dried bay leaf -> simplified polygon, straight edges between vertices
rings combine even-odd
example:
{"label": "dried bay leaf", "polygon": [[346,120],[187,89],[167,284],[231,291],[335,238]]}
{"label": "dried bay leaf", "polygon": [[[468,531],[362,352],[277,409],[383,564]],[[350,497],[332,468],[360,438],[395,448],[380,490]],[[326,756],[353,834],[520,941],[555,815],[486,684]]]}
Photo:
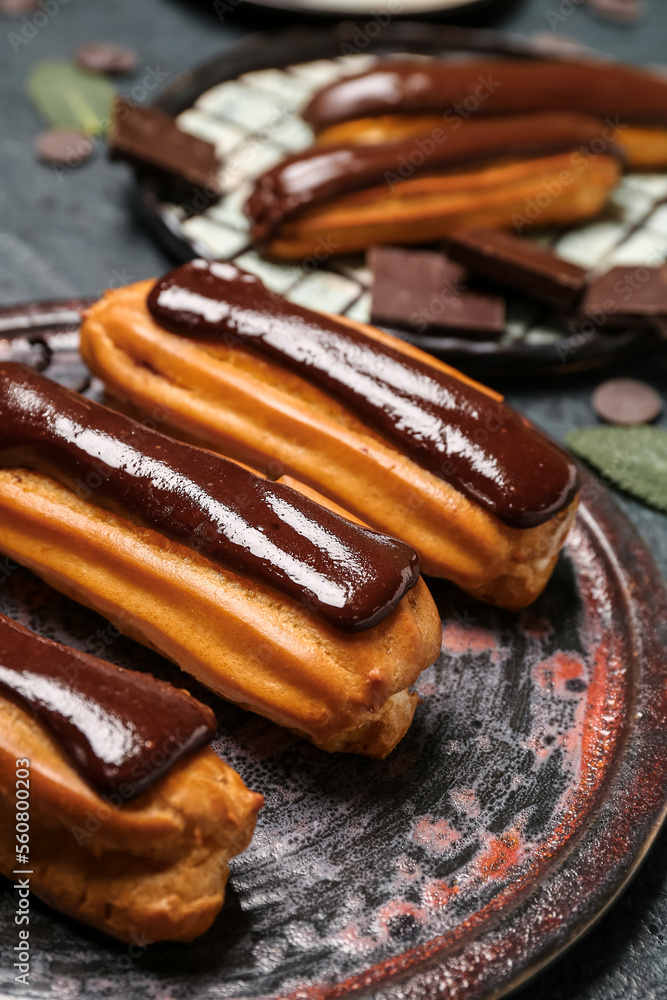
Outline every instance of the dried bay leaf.
{"label": "dried bay leaf", "polygon": [[572,451],[600,471],[607,480],[619,486],[627,492],[660,510],[667,512],[667,430],[647,425],[625,426],[614,426],[579,429],[568,435],[567,442]]}
{"label": "dried bay leaf", "polygon": [[47,60],[34,67],[27,78],[26,87],[29,95],[42,116],[50,124],[58,128],[71,128],[91,134],[106,132],[110,125],[112,104],[117,92],[106,76],[81,69],[72,62],[56,60]]}

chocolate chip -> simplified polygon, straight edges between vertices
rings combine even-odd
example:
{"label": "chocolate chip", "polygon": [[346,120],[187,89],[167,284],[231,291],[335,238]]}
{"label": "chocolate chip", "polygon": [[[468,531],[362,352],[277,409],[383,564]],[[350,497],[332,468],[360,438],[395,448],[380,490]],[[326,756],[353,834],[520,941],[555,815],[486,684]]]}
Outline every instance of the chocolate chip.
{"label": "chocolate chip", "polygon": [[137,67],[137,56],[135,52],[128,48],[111,43],[94,41],[81,44],[75,51],[75,59],[78,65],[85,69],[111,75],[123,75],[132,73]]}
{"label": "chocolate chip", "polygon": [[0,13],[9,16],[18,17],[24,15],[28,15],[40,9],[39,0],[0,0]]}
{"label": "chocolate chip", "polygon": [[623,378],[618,378],[601,383],[594,392],[592,402],[594,410],[601,419],[614,424],[640,424],[652,421],[661,413],[663,406],[661,397],[651,386],[638,380]]}
{"label": "chocolate chip", "polygon": [[644,15],[644,4],[638,0],[588,0],[588,6],[591,12],[596,15],[607,20],[630,23],[638,20]]}
{"label": "chocolate chip", "polygon": [[90,138],[82,132],[70,129],[51,129],[39,133],[34,140],[34,148],[40,159],[52,164],[66,165],[70,167],[77,167],[92,155],[94,147]]}

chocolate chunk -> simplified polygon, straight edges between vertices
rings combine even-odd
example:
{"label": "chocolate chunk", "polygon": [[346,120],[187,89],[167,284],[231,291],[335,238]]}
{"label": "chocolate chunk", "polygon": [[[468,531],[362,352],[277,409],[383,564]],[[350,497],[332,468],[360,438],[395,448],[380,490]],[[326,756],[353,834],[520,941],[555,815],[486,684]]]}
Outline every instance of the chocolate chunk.
{"label": "chocolate chunk", "polygon": [[603,382],[596,389],[592,398],[592,405],[598,416],[605,421],[616,424],[640,424],[652,421],[662,412],[663,404],[660,395],[649,385],[641,381],[627,378],[618,378]]}
{"label": "chocolate chunk", "polygon": [[61,129],[55,128],[38,133],[34,141],[34,148],[40,159],[48,163],[66,165],[73,168],[86,161],[92,154],[94,149],[93,142],[85,133],[71,129]]}
{"label": "chocolate chunk", "polygon": [[137,68],[137,55],[132,49],[111,43],[96,41],[92,41],[81,45],[75,50],[75,60],[79,66],[85,69],[110,75],[123,75],[132,73]]}
{"label": "chocolate chunk", "polygon": [[606,20],[629,23],[639,20],[645,12],[643,3],[638,0],[588,0],[588,8],[591,13]]}
{"label": "chocolate chunk", "polygon": [[374,277],[371,313],[373,322],[391,327],[396,326],[417,333],[443,331],[453,335],[489,339],[499,337],[505,330],[505,303],[503,297],[470,287],[470,277],[462,266],[450,260],[442,253],[409,250],[382,246],[370,249],[368,259]]}
{"label": "chocolate chunk", "polygon": [[594,319],[597,325],[617,326],[650,325],[652,321],[667,318],[667,266],[653,268],[641,265],[635,266],[624,265],[612,268],[591,282],[578,309],[583,316]]}
{"label": "chocolate chunk", "polygon": [[446,242],[449,255],[467,268],[473,273],[504,286],[516,289],[532,297],[563,310],[571,308],[582,291],[587,271],[582,268],[558,257],[549,250],[541,247],[532,242],[499,230],[480,228],[475,230],[458,231],[449,235]]}
{"label": "chocolate chunk", "polygon": [[178,128],[175,119],[153,107],[139,106],[123,98],[118,98],[114,105],[112,126],[109,136],[109,154],[111,159],[122,159],[140,167],[155,168],[170,178],[204,190],[206,196],[215,197],[220,193],[218,174],[221,167],[213,144],[184,132]]}

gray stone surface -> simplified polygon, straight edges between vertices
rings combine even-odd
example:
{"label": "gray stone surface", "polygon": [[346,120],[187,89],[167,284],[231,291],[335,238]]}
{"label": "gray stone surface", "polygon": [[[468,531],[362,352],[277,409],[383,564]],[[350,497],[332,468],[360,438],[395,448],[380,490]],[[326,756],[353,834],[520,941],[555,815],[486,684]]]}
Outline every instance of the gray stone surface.
{"label": "gray stone surface", "polygon": [[[89,164],[60,176],[34,159],[31,142],[42,125],[24,94],[24,79],[31,66],[46,57],[69,56],[82,41],[101,39],[129,45],[139,53],[139,71],[118,84],[124,92],[143,87],[146,98],[156,76],[168,82],[184,69],[220,53],[248,30],[277,23],[276,16],[250,6],[233,9],[221,23],[211,4],[162,0],[52,0],[49,9],[58,11],[27,41],[21,33],[34,34],[20,19],[0,18],[0,139],[3,163],[0,196],[0,303],[6,304],[35,299],[97,294],[104,288],[147,277],[164,270],[171,262],[134,220],[128,208],[129,175],[125,166],[108,164],[101,149]],[[632,886],[589,936],[526,989],[532,1000],[642,1000],[667,998],[667,837],[663,834]],[[560,33],[636,63],[661,64],[667,32],[667,5],[660,0],[646,0],[647,18],[635,27],[614,26],[592,18],[579,0],[532,0],[523,4],[496,4],[478,16],[484,23],[526,33]],[[512,402],[561,439],[572,428],[595,423],[589,395],[601,376],[596,374],[530,385],[503,386]],[[628,498],[617,498],[648,543],[664,575],[667,571],[667,520]],[[646,379],[667,396],[667,360],[664,351],[604,375],[627,374]]]}

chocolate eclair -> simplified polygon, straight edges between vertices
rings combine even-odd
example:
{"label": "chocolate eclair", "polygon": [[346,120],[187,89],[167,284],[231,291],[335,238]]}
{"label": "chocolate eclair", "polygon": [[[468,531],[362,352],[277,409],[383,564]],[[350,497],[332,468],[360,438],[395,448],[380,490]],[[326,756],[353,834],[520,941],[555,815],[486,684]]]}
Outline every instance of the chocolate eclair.
{"label": "chocolate eclair", "polygon": [[149,675],[121,668],[40,637],[0,614],[0,871],[10,877],[26,871],[31,891],[56,908],[124,941],[191,940],[207,929],[223,904],[229,859],[248,847],[263,798],[247,789],[240,777],[207,746],[216,729],[214,713],[187,693]]}
{"label": "chocolate eclair", "polygon": [[631,167],[646,168],[667,166],[667,83],[663,75],[613,62],[582,61],[507,60],[457,62],[394,60],[382,61],[366,72],[334,83],[317,92],[302,114],[318,134],[318,143],[386,143],[430,134],[448,124],[465,134],[477,120],[528,114],[574,113],[595,116],[600,120],[599,131],[590,152],[594,155],[611,132]]}
{"label": "chocolate eclair", "polygon": [[[537,224],[569,223],[598,213],[620,174],[621,158],[610,131],[607,140],[599,139],[605,124],[591,116],[555,113],[547,115],[519,115],[505,118],[470,120],[463,129],[459,123],[442,121],[424,134],[374,142],[345,141],[316,146],[289,157],[258,177],[244,208],[252,223],[253,240],[271,256],[290,259],[310,253],[325,237],[334,254],[361,249],[373,243],[430,241],[445,236],[449,231],[481,225],[511,227],[532,202],[539,206]],[[591,158],[584,153],[597,141],[603,141],[603,149]]]}
{"label": "chocolate eclair", "polygon": [[577,467],[563,451],[504,404],[501,397],[427,354],[375,328],[301,308],[270,293],[257,278],[228,263],[197,260],[178,268],[159,282],[143,282],[107,293],[85,316],[81,337],[82,355],[113,398],[143,414],[161,405],[167,415],[166,426],[178,435],[204,444],[275,477],[287,474],[375,528],[402,539],[418,552],[424,572],[453,580],[474,595],[512,610],[529,604],[545,586],[576,510],[578,486]]}
{"label": "chocolate eclair", "polygon": [[304,735],[323,748],[385,756],[409,727],[417,700],[407,689],[440,650],[440,619],[420,575],[416,554],[407,544],[346,520],[286,485],[270,482],[215,454],[172,439],[121,414],[73,393],[19,365],[0,364],[0,549],[57,588],[107,617],[123,632],[164,654],[220,695]]}
{"label": "chocolate eclair", "polygon": [[303,111],[303,117],[317,132],[336,124],[369,117],[402,114],[436,114],[462,118],[471,115],[482,117],[539,112],[573,112],[611,119],[621,130],[629,125],[667,128],[667,80],[664,75],[610,61],[482,59],[458,62],[434,60],[430,62],[393,59],[382,61],[363,73],[336,81],[317,92]]}

